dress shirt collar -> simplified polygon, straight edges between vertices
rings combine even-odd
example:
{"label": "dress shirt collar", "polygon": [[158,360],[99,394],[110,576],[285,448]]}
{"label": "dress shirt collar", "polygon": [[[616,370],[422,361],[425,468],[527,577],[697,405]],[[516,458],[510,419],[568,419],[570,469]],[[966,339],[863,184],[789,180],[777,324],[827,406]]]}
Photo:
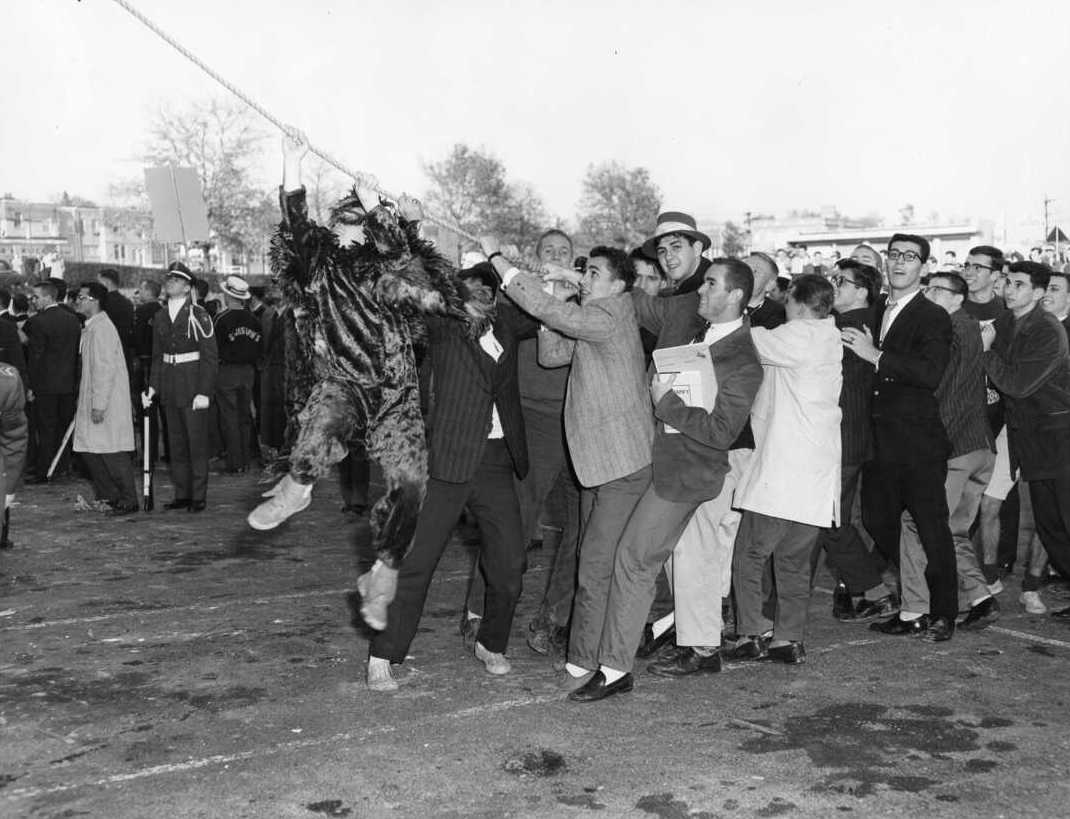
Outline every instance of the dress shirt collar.
{"label": "dress shirt collar", "polygon": [[726,337],[736,330],[743,326],[743,316],[732,321],[720,323],[712,324],[707,329],[703,342],[705,345],[710,345]]}

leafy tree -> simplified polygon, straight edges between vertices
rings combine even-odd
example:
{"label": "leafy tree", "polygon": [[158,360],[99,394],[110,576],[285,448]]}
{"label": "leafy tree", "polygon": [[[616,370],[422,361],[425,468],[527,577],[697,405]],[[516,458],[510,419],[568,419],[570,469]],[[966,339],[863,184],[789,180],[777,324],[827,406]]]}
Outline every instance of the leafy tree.
{"label": "leafy tree", "polygon": [[639,244],[651,235],[662,202],[661,192],[652,180],[649,171],[643,167],[627,168],[621,162],[611,161],[596,165],[589,165],[584,179],[578,217],[582,245],[605,243],[628,247]]}
{"label": "leafy tree", "polygon": [[744,231],[732,221],[726,221],[722,229],[722,242],[721,251],[725,256],[732,257],[740,257],[746,251],[746,236]]}
{"label": "leafy tree", "polygon": [[264,190],[254,182],[251,168],[259,158],[264,137],[247,109],[233,102],[214,99],[205,102],[197,102],[182,110],[161,109],[150,126],[150,139],[143,158],[148,162],[160,165],[171,163],[194,168],[199,177],[207,207],[209,224],[219,245],[233,251],[260,253],[266,246],[268,238],[277,220],[277,208]]}
{"label": "leafy tree", "polygon": [[425,163],[424,168],[432,184],[425,197],[429,209],[473,234],[489,232],[522,249],[532,247],[547,219],[546,211],[539,196],[529,184],[509,184],[502,161],[481,149],[476,149],[464,144],[456,144],[444,161]]}

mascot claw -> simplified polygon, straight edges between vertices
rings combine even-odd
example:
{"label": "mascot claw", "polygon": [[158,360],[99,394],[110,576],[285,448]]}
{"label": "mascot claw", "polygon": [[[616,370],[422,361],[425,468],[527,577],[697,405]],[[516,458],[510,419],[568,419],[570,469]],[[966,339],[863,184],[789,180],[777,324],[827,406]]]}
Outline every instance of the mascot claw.
{"label": "mascot claw", "polygon": [[360,613],[364,620],[371,628],[381,631],[387,626],[387,610],[396,595],[398,570],[387,566],[378,560],[370,571],[360,576],[357,581],[357,591],[361,598]]}

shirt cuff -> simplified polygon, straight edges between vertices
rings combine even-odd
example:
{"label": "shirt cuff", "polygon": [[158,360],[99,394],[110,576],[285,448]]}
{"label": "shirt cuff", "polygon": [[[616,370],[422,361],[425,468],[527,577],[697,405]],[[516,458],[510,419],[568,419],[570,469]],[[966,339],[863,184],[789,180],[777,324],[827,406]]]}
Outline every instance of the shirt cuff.
{"label": "shirt cuff", "polygon": [[508,287],[515,277],[521,273],[515,266],[508,269],[502,276],[503,287]]}
{"label": "shirt cuff", "polygon": [[879,370],[879,364],[881,357],[884,354],[881,350],[877,355],[876,359],[873,363],[875,370]]}

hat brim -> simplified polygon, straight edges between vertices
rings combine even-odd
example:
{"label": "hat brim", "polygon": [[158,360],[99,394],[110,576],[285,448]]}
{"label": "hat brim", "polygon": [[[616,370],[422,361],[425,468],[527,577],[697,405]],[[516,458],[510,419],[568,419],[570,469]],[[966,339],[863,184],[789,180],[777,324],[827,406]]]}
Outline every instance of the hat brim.
{"label": "hat brim", "polygon": [[667,236],[680,235],[685,236],[692,241],[698,241],[702,243],[703,247],[703,251],[708,250],[712,244],[711,238],[702,232],[680,229],[673,229],[656,235],[642,244],[642,252],[654,259],[657,259],[657,246],[659,241]]}
{"label": "hat brim", "polygon": [[166,278],[175,278],[183,280],[192,283],[193,280],[191,276],[181,271],[176,270],[172,270],[167,272]]}
{"label": "hat brim", "polygon": [[230,289],[224,284],[220,285],[220,290],[225,294],[237,299],[244,301],[251,298],[251,293],[247,292],[243,294],[239,292]]}

